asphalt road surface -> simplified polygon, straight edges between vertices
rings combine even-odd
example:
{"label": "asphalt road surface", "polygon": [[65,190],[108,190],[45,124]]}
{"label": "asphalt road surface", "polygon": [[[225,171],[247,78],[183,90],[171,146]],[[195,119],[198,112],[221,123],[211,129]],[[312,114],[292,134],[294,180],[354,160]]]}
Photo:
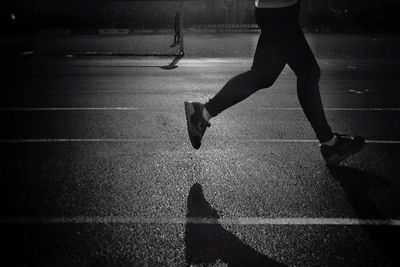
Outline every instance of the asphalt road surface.
{"label": "asphalt road surface", "polygon": [[56,58],[30,57],[3,60],[6,76],[3,80],[0,114],[2,125],[0,133],[0,150],[2,161],[0,170],[1,228],[2,261],[9,266],[259,266],[399,266],[398,242],[400,235],[400,75],[400,62],[394,59],[337,57],[318,59],[322,69],[321,91],[329,122],[337,132],[364,136],[368,141],[364,150],[336,167],[328,169],[323,162],[315,136],[297,101],[295,76],[286,68],[273,88],[263,90],[212,120],[212,126],[205,134],[203,146],[197,151],[191,148],[186,132],[183,107],[184,100],[204,101],[213,96],[230,77],[250,68],[251,58],[184,58],[173,71],[160,69],[168,60],[124,58]]}

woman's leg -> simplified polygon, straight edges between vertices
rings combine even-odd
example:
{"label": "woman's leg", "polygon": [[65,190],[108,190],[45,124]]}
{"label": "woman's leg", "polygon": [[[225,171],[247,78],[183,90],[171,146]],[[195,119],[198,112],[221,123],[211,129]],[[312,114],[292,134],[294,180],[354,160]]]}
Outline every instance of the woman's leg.
{"label": "woman's leg", "polygon": [[217,115],[226,109],[248,97],[259,89],[270,87],[275,81],[281,72],[286,63],[282,47],[282,42],[277,38],[271,38],[271,35],[261,34],[257,46],[251,70],[236,76],[229,80],[221,90],[211,99],[205,104],[194,102],[185,102],[185,112],[189,136],[192,146],[196,149],[200,148],[202,139],[206,129],[210,126],[209,119]]}
{"label": "woman's leg", "polygon": [[297,77],[297,89],[299,101],[307,118],[311,124],[321,144],[334,138],[330,127],[327,122],[322,103],[319,89],[320,69],[316,60],[302,32],[298,32],[296,38],[287,43],[287,63],[295,73]]}
{"label": "woman's leg", "polygon": [[273,85],[285,65],[285,60],[281,42],[277,38],[273,38],[267,34],[261,33],[257,46],[253,61],[253,65],[250,71],[245,72],[238,75],[229,80],[221,90],[211,99],[204,105],[209,114],[213,117],[230,107],[245,99],[261,88],[267,88]]}

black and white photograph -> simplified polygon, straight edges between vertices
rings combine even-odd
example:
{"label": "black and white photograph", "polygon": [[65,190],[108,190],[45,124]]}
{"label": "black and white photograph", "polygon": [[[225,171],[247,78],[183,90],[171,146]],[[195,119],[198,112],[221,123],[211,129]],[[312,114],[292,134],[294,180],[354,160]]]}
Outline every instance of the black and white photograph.
{"label": "black and white photograph", "polygon": [[1,67],[0,126],[0,237],[2,266],[162,266],[219,267],[400,266],[400,0],[4,0],[0,12],[0,61]]}

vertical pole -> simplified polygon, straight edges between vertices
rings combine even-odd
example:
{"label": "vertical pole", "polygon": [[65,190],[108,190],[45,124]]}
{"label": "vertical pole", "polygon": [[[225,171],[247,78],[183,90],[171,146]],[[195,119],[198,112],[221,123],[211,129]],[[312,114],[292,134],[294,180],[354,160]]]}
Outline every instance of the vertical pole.
{"label": "vertical pole", "polygon": [[179,6],[180,16],[179,21],[179,25],[180,43],[180,55],[184,56],[184,32],[183,34],[184,28],[183,18],[184,16],[184,5],[183,0],[180,0]]}

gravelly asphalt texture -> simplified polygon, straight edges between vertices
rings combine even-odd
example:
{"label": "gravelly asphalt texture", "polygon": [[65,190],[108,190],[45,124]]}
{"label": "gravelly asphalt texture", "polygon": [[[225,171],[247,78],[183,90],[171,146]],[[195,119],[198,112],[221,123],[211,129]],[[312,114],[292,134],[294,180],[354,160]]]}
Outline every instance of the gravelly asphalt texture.
{"label": "gravelly asphalt texture", "polygon": [[[77,58],[33,57],[3,60],[6,75],[0,101],[0,117],[2,124],[0,135],[1,159],[0,178],[2,260],[9,266],[196,266],[317,266],[399,266],[398,245],[400,227],[388,223],[400,219],[400,122],[399,60],[372,56],[368,58],[342,57],[318,58],[322,70],[321,91],[328,119],[335,131],[364,136],[369,142],[362,152],[347,160],[338,167],[329,169],[325,166],[313,133],[297,101],[294,74],[287,68],[273,87],[259,92],[211,121],[212,125],[205,135],[202,148],[197,151],[191,148],[187,137],[183,106],[185,100],[206,101],[232,76],[250,68],[252,58],[185,58],[174,71],[161,69],[167,60],[126,58]],[[290,220],[285,223],[270,222],[266,219]],[[369,225],[368,220],[376,220],[383,225]],[[326,43],[333,37],[325,36],[322,40]],[[347,218],[357,223],[342,223]]]}

